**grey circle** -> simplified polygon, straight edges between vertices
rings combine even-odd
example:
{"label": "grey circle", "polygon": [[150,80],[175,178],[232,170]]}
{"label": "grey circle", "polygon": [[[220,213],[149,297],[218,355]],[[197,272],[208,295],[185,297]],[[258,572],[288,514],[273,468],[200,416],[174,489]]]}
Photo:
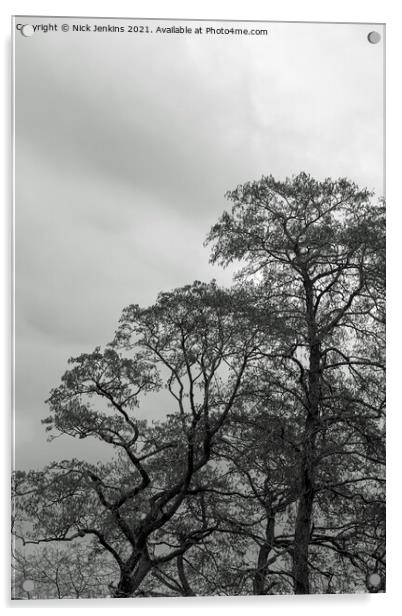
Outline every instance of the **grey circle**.
{"label": "grey circle", "polygon": [[34,33],[34,29],[32,25],[26,24],[27,25],[23,25],[21,29],[21,34],[26,37],[31,37]]}
{"label": "grey circle", "polygon": [[367,37],[369,42],[372,44],[377,44],[381,40],[381,36],[379,32],[373,31],[369,33]]}
{"label": "grey circle", "polygon": [[373,573],[368,576],[368,581],[369,585],[376,588],[376,587],[380,586],[381,582],[381,576],[377,573]]}
{"label": "grey circle", "polygon": [[33,581],[28,579],[23,582],[23,588],[26,592],[30,592],[34,590],[35,585]]}

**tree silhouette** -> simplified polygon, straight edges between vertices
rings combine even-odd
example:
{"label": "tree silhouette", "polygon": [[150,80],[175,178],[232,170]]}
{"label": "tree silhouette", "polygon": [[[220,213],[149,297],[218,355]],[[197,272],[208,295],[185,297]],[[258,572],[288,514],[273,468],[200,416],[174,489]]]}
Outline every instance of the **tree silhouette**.
{"label": "tree silhouette", "polygon": [[[238,260],[241,266],[230,289],[199,282],[159,295],[155,304],[145,309],[133,304],[125,308],[112,343],[70,360],[70,367],[49,397],[50,415],[44,422],[51,435],[99,439],[105,446],[105,460],[96,464],[76,459],[55,462],[40,471],[14,472],[15,536],[25,545],[34,545],[29,568],[42,568],[54,542],[59,546],[79,545],[91,563],[99,563],[99,573],[111,570],[108,590],[115,597],[351,592],[383,590],[385,581],[384,478],[385,378],[385,286],[385,204],[346,179],[317,181],[303,172],[280,183],[270,176],[237,187],[226,195],[233,204],[231,212],[225,212],[209,233],[213,262],[225,265]],[[73,551],[64,550],[60,556],[63,568],[69,571]],[[145,414],[150,407],[158,420],[148,421]],[[379,584],[374,588],[372,574],[378,574]]]}
{"label": "tree silhouette", "polygon": [[[147,310],[132,305],[125,310],[114,342],[103,351],[99,349],[70,360],[72,367],[62,378],[62,384],[51,392],[49,400],[51,415],[44,421],[49,431],[80,438],[96,437],[119,453],[112,462],[93,465],[76,460],[53,463],[41,471],[17,472],[14,479],[18,523],[15,532],[23,538],[25,544],[70,541],[87,536],[94,538],[119,566],[120,576],[114,595],[118,597],[131,596],[151,570],[177,557],[215,530],[206,517],[175,538],[168,524],[175,516],[180,516],[187,494],[194,490],[194,481],[210,460],[213,443],[241,392],[255,349],[256,332],[244,328],[235,305],[242,305],[242,294],[235,291],[225,292],[213,284],[195,283],[191,286],[160,295],[156,304]],[[142,396],[159,393],[164,386],[170,397],[162,403],[170,409],[166,419],[151,426],[134,416]],[[22,523],[27,518],[33,521],[28,527]]]}
{"label": "tree silhouette", "polygon": [[[303,418],[303,428],[300,437],[301,452],[298,471],[299,493],[294,535],[293,568],[295,593],[310,593],[309,552],[313,522],[313,507],[318,491],[333,490],[334,477],[325,478],[320,462],[324,457],[335,471],[335,482],[363,482],[363,477],[351,477],[354,456],[368,464],[367,451],[371,433],[379,434],[383,420],[384,399],[383,380],[384,358],[384,205],[371,200],[371,194],[345,179],[318,181],[302,173],[281,183],[270,176],[238,187],[227,196],[234,203],[231,213],[225,212],[209,234],[208,241],[213,244],[212,261],[227,264],[235,260],[243,260],[245,265],[238,275],[239,282],[252,279],[259,286],[262,310],[284,322],[276,344],[264,354],[270,362],[268,379],[286,396],[294,400],[295,414]],[[348,444],[354,437],[358,442],[351,452]],[[375,471],[376,481],[383,481],[382,473]],[[376,466],[384,460],[372,460]]]}

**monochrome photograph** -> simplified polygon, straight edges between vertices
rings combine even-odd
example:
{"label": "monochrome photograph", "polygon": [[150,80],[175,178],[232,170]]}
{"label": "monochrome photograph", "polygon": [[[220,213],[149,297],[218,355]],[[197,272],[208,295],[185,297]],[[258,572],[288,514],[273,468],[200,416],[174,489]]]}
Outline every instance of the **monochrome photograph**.
{"label": "monochrome photograph", "polygon": [[13,17],[14,276],[14,354],[11,599],[37,600],[384,593],[386,589],[385,536],[385,289],[384,24],[17,16]]}

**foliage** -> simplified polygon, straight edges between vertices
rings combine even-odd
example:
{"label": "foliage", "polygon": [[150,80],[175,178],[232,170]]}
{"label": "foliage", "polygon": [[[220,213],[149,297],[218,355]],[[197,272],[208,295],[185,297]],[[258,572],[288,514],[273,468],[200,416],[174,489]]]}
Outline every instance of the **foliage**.
{"label": "foliage", "polygon": [[[109,591],[115,596],[173,596],[367,591],[366,576],[375,571],[385,580],[384,506],[385,420],[384,366],[385,238],[384,203],[346,179],[318,181],[303,173],[279,183],[271,176],[239,186],[227,195],[233,206],[231,212],[225,212],[209,233],[213,261],[225,265],[237,260],[242,265],[230,290],[199,282],[159,295],[153,307],[127,306],[111,345],[70,360],[70,368],[49,396],[50,415],[44,422],[50,435],[100,439],[115,454],[109,461],[95,464],[77,460],[54,462],[41,471],[14,474],[15,534],[26,545],[79,545],[97,565],[92,575],[111,569]],[[45,552],[37,551],[30,559],[30,569],[40,569]],[[147,421],[145,409],[153,406],[159,421]],[[74,551],[61,552],[62,560]]]}

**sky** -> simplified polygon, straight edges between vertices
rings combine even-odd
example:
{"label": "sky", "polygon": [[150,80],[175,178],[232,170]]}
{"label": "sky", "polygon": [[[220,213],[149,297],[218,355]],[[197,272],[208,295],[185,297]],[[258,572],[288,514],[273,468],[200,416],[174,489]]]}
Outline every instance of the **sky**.
{"label": "sky", "polygon": [[[67,359],[111,341],[123,307],[132,303],[151,305],[159,292],[199,280],[215,278],[223,284],[230,284],[231,272],[209,264],[209,248],[202,246],[209,229],[228,205],[224,193],[242,183],[272,173],[278,180],[304,170],[318,178],[344,176],[383,195],[383,62],[384,34],[382,26],[335,24],[258,23],[255,27],[268,28],[268,36],[72,32],[72,24],[111,25],[148,24],[152,29],[173,23],[67,18],[16,18],[16,24],[58,24],[59,32],[35,32],[31,38],[15,34],[15,468],[38,468],[53,459],[84,457],[95,460],[103,455],[100,446],[67,437],[48,443],[40,420],[49,414],[45,400],[67,367]],[[374,29],[382,35],[379,44],[369,44],[367,34]],[[187,22],[192,27],[215,25],[211,22]],[[61,23],[70,24],[70,32],[61,32]]]}

